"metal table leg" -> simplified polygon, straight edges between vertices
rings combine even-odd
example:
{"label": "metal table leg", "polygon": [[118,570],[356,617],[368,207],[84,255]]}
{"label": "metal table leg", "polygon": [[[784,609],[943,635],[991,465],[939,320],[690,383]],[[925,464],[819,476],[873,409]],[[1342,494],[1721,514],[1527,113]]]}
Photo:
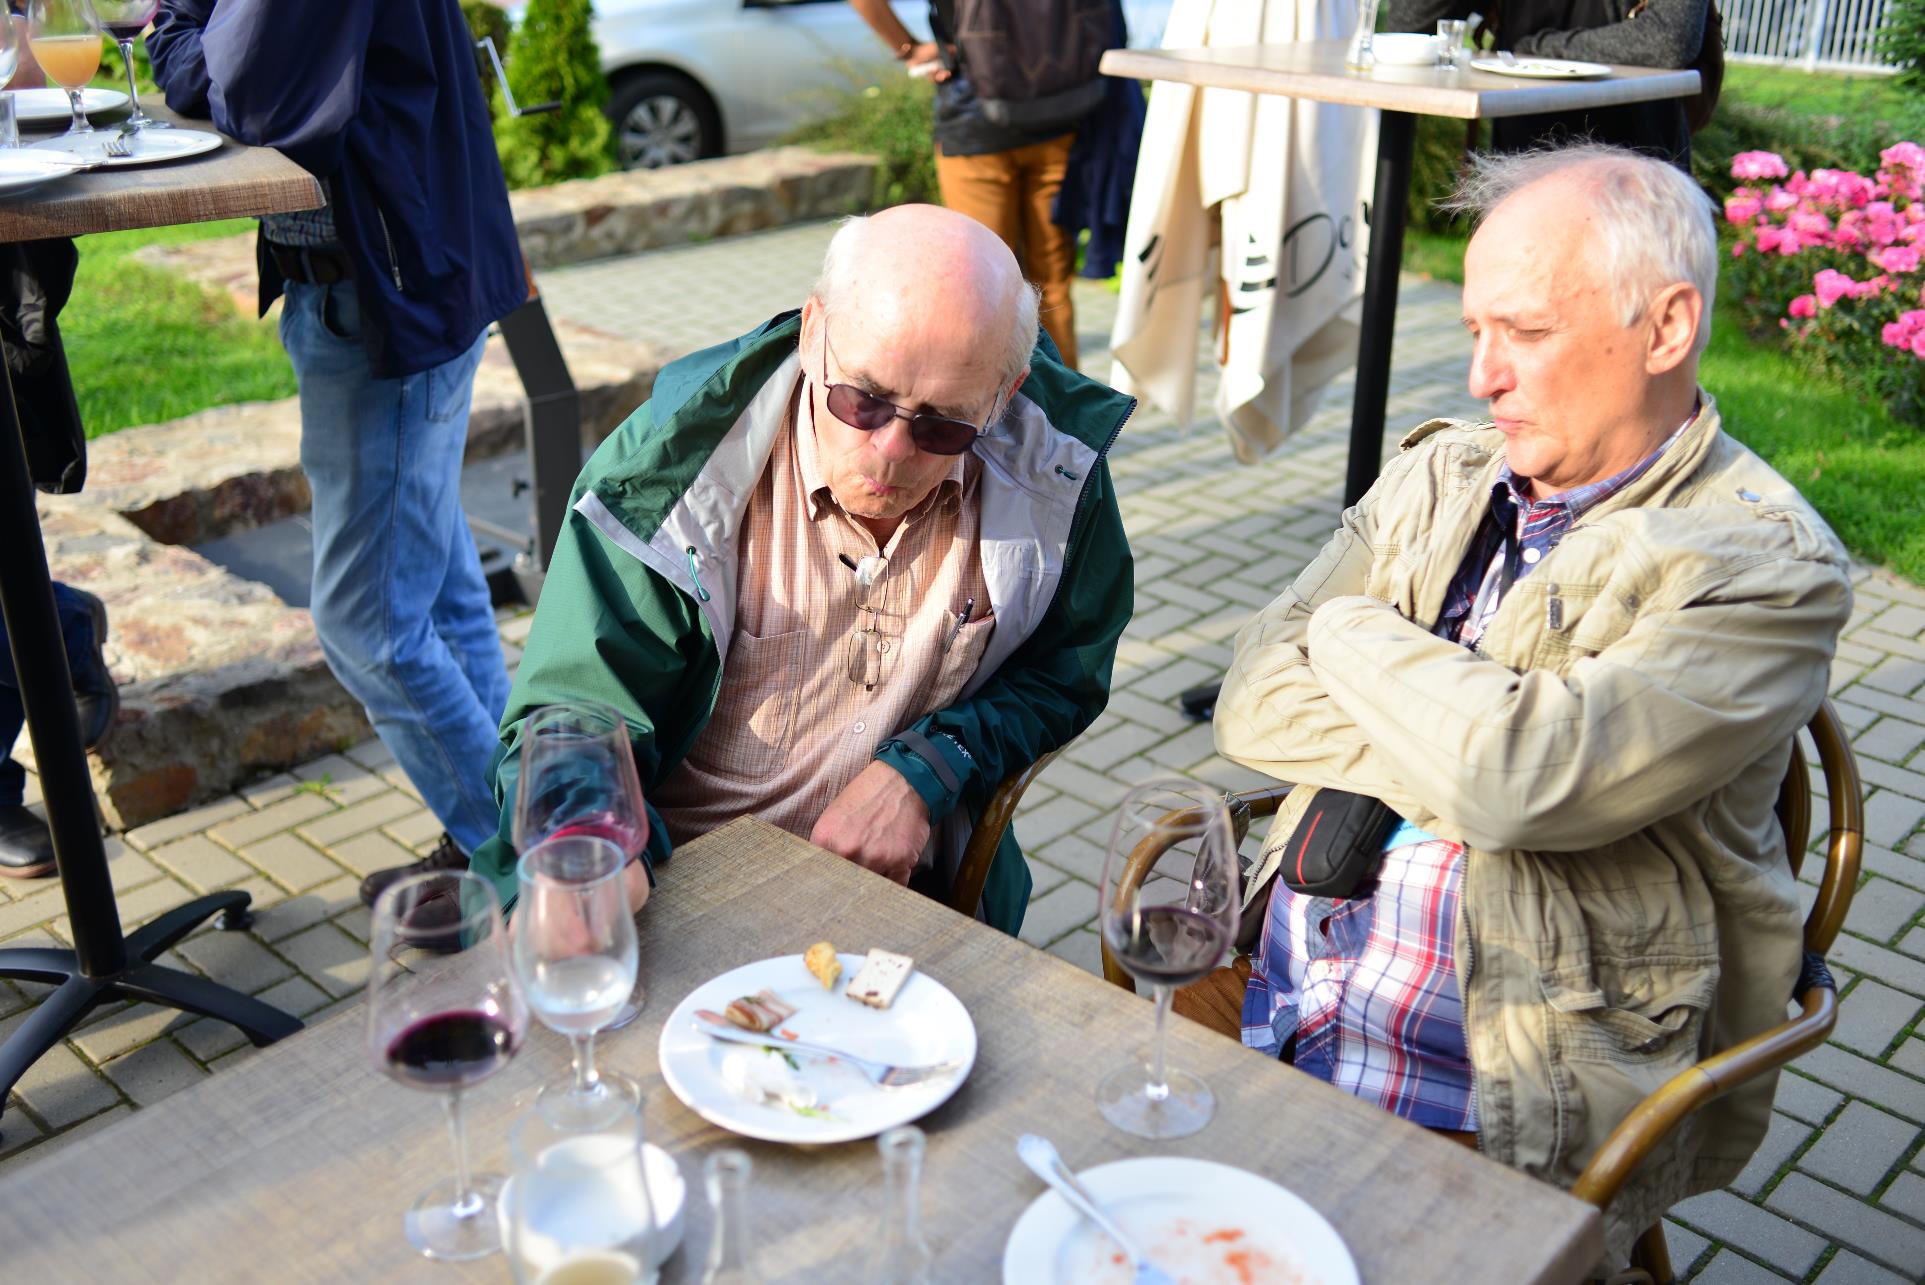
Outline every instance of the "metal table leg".
{"label": "metal table leg", "polygon": [[207,917],[221,913],[224,926],[243,926],[249,894],[235,890],[203,897],[176,909],[128,938],[123,937],[98,823],[16,406],[4,362],[0,362],[0,551],[0,610],[4,612],[16,675],[37,762],[74,944],[73,949],[0,948],[0,976],[33,980],[57,987],[0,1048],[0,1103],[25,1071],[99,1004],[125,998],[138,998],[218,1018],[241,1028],[256,1045],[264,1045],[301,1028],[301,1022],[235,990],[150,962]]}
{"label": "metal table leg", "polygon": [[1410,113],[1385,111],[1381,113],[1370,236],[1344,498],[1345,507],[1353,506],[1374,483],[1380,468],[1406,210],[1412,169],[1416,117]]}

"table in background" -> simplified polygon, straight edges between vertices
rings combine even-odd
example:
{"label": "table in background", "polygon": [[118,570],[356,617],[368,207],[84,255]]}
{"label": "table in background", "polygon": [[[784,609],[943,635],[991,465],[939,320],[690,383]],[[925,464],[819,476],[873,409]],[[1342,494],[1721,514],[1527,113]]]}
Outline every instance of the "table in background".
{"label": "table in background", "polygon": [[1697,94],[1700,86],[1697,71],[1613,66],[1609,77],[1585,80],[1531,80],[1458,68],[1380,66],[1363,73],[1345,68],[1346,41],[1319,41],[1255,46],[1170,50],[1111,49],[1102,59],[1101,70],[1110,75],[1287,96],[1312,101],[1382,109],[1344,503],[1352,506],[1375,480],[1380,468],[1398,280],[1417,115],[1473,120],[1569,111]]}
{"label": "table in background", "polygon": [[[73,949],[0,947],[0,974],[54,985],[0,1047],[0,1102],[23,1073],[98,1004],[131,997],[232,1021],[258,1043],[298,1030],[301,1023],[266,1004],[205,979],[150,962],[207,918],[221,913],[232,926],[244,922],[249,894],[232,891],[205,896],[168,912],[127,938],[122,935],[87,768],[10,378],[0,369],[0,592],[70,921]],[[325,200],[318,181],[279,153],[230,141],[201,156],[144,167],[98,170],[68,176],[0,200],[0,242],[14,242],[316,208]],[[155,109],[152,113],[204,131],[212,127]],[[84,296],[69,301],[69,308],[85,308]]]}
{"label": "table in background", "polygon": [[[1103,1072],[1148,1045],[1153,1015],[1148,1002],[758,821],[744,818],[687,845],[666,865],[639,925],[649,1003],[633,1025],[597,1040],[599,1063],[642,1079],[649,1138],[676,1155],[690,1190],[684,1242],[663,1280],[698,1281],[711,1225],[699,1175],[703,1152],[736,1144],[752,1153],[751,1232],[771,1281],[860,1280],[882,1205],[880,1164],[872,1141],[803,1149],[736,1138],[687,1111],[664,1086],[655,1058],[663,1018],[697,985],[725,970],[830,938],[847,951],[880,946],[906,951],[968,1006],[980,1039],[974,1071],[955,1097],[920,1121],[929,1134],[921,1203],[940,1281],[993,1282],[1010,1228],[1041,1187],[1015,1157],[1014,1139],[1027,1130],[1051,1136],[1074,1169],[1144,1154],[1195,1155],[1239,1166],[1281,1182],[1328,1216],[1356,1256],[1365,1283],[1486,1280],[1514,1283],[1577,1281],[1602,1252],[1595,1209],[1180,1018],[1171,1018],[1170,1061],[1206,1075],[1219,1097],[1218,1117],[1194,1137],[1154,1144],[1112,1130],[1098,1112],[1092,1093]],[[251,1056],[248,1061],[0,1180],[0,1233],[9,1273],[23,1280],[283,1281],[504,1279],[503,1259],[450,1268],[415,1258],[402,1236],[401,1214],[420,1189],[452,1169],[444,1116],[435,1097],[385,1082],[371,1066],[358,1008]],[[471,1153],[480,1168],[505,1170],[509,1121],[528,1109],[537,1086],[566,1073],[566,1041],[536,1026],[513,1065],[465,1098]]]}

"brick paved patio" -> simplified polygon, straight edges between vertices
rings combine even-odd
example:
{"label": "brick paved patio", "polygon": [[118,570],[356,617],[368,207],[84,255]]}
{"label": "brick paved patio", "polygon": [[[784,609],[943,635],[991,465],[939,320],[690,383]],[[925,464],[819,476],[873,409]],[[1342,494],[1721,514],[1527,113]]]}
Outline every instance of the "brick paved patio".
{"label": "brick paved patio", "polygon": [[[1731,1188],[1680,1205],[1669,1228],[1675,1263],[1697,1281],[1721,1285],[1790,1279],[1836,1285],[1918,1280],[1925,1260],[1925,1033],[1917,1031],[1925,984],[1925,590],[1866,569],[1832,681],[1840,712],[1851,729],[1868,793],[1866,872],[1832,962],[1846,993],[1836,1037],[1782,1078],[1772,1129],[1756,1161]],[[1093,918],[1109,808],[1130,782],[1175,769],[1232,788],[1258,778],[1213,756],[1210,732],[1176,713],[1174,693],[1221,671],[1235,630],[1313,555],[1337,517],[1349,396],[1347,381],[1332,390],[1323,413],[1278,460],[1238,468],[1214,427],[1181,432],[1163,415],[1140,411],[1116,447],[1114,469],[1137,565],[1138,609],[1120,650],[1110,710],[1032,788],[1016,821],[1037,878],[1023,938],[1088,969],[1098,966]],[[201,971],[314,1021],[355,1003],[366,972],[367,913],[354,898],[359,875],[429,847],[439,830],[379,742],[370,741],[207,806],[108,841],[122,919],[130,927],[211,888],[248,888],[261,910],[251,932],[196,934],[166,962]],[[540,280],[555,315],[679,350],[723,340],[804,298],[829,230],[817,224],[548,272]],[[232,1028],[136,1004],[102,1013],[30,1072],[0,1120],[0,1165],[43,1154],[252,1054]],[[1389,420],[1403,426],[1432,413],[1477,413],[1462,384],[1467,355],[1453,287],[1405,281]],[[0,881],[0,939],[13,946],[66,937],[64,908],[54,884]],[[1101,285],[1080,284],[1075,298],[1086,365],[1100,375],[1114,299]],[[0,1037],[13,1030],[41,988],[0,982]],[[512,666],[530,618],[509,613],[501,628]],[[1209,404],[1208,356],[1199,347],[1200,405]]]}

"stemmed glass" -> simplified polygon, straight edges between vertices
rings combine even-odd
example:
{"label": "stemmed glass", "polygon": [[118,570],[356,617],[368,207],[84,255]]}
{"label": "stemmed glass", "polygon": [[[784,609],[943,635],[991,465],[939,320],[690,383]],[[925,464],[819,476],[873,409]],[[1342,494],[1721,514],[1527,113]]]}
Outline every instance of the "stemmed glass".
{"label": "stemmed glass", "polygon": [[432,872],[402,878],[381,893],[373,908],[367,1035],[369,1054],[378,1069],[405,1085],[444,1093],[456,1161],[455,1177],[434,1183],[414,1202],[403,1223],[410,1243],[430,1258],[461,1261],[482,1257],[501,1247],[495,1201],[503,1180],[500,1175],[470,1173],[460,1107],[462,1092],[503,1068],[518,1049],[527,1027],[527,1011],[511,967],[499,902],[491,884],[471,872]]}
{"label": "stemmed glass", "polygon": [[592,1038],[612,1021],[633,989],[638,957],[637,936],[622,877],[627,857],[615,843],[592,834],[556,835],[524,852],[518,866],[519,893],[512,936],[515,967],[536,1017],[549,1028],[568,1037],[573,1045],[573,1073],[569,1082],[545,1086],[536,1097],[536,1109],[550,1124],[563,1129],[591,1130],[640,1102],[639,1086],[621,1075],[596,1071]]}
{"label": "stemmed glass", "polygon": [[[650,833],[627,727],[615,709],[596,702],[567,702],[543,707],[529,716],[522,731],[513,833],[516,850],[523,853],[551,838],[586,834],[607,839],[619,846],[630,863],[638,860]],[[607,1029],[618,1029],[633,1020],[645,1002],[645,987],[638,972],[634,989]],[[639,872],[631,871],[624,878],[639,878]]]}
{"label": "stemmed glass", "polygon": [[19,139],[13,94],[4,91],[18,69],[21,37],[10,12],[0,13],[0,148],[19,148]]}
{"label": "stemmed glass", "polygon": [[71,142],[95,133],[82,108],[82,90],[98,69],[102,50],[100,20],[90,0],[33,0],[28,12],[31,50],[47,79],[67,91],[72,112],[70,128],[59,137],[64,150],[73,150]]}
{"label": "stemmed glass", "polygon": [[148,116],[140,105],[135,77],[133,57],[133,43],[153,20],[158,7],[158,0],[94,0],[102,26],[117,43],[123,60],[132,110],[125,124],[135,130],[172,128],[168,122]]}
{"label": "stemmed glass", "polygon": [[[1199,981],[1221,963],[1232,942],[1238,915],[1239,873],[1228,810],[1221,793],[1187,781],[1170,779],[1145,782],[1130,790],[1120,806],[1105,862],[1099,912],[1103,944],[1133,978],[1154,988],[1156,1023],[1151,1064],[1131,1062],[1108,1074],[1098,1086],[1097,1101],[1105,1117],[1122,1131],[1148,1138],[1177,1138],[1199,1131],[1213,1115],[1215,1097],[1200,1077],[1165,1066],[1165,1027],[1174,989]],[[1133,884],[1125,876],[1142,874]]]}

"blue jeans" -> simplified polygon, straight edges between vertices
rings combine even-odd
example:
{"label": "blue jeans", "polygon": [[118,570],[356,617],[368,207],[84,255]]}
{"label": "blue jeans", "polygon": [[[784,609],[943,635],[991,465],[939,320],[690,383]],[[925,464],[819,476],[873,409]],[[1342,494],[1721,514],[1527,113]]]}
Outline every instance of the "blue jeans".
{"label": "blue jeans", "polygon": [[[112,681],[100,671],[95,659],[94,621],[90,604],[71,588],[55,580],[52,588],[72,681],[77,690],[102,690]],[[4,619],[0,618],[0,806],[19,806],[24,798],[25,769],[9,757],[25,720]]]}
{"label": "blue jeans", "polygon": [[485,775],[510,687],[486,583],[460,501],[459,486],[472,386],[486,335],[478,336],[467,353],[422,373],[394,379],[374,379],[361,338],[357,294],[351,282],[324,286],[288,282],[280,331],[297,376],[302,414],[302,464],[312,489],[313,575],[311,610],[323,650],[337,679],[364,707],[379,736],[456,842],[470,854],[497,830],[498,810]]}

